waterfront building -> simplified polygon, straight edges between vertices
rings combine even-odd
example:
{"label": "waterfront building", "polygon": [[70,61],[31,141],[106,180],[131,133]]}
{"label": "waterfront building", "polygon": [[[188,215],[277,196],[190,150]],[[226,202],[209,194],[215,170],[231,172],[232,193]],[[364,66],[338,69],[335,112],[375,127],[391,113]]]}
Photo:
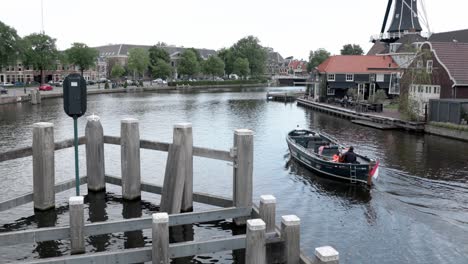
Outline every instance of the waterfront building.
{"label": "waterfront building", "polygon": [[388,94],[399,94],[399,79],[400,69],[391,56],[381,55],[339,55],[330,57],[317,67],[312,74],[312,79],[320,84],[321,93],[314,92],[323,96],[343,98],[346,95],[348,90],[355,88],[360,94],[364,94],[365,99],[374,94],[377,90],[382,89]]}

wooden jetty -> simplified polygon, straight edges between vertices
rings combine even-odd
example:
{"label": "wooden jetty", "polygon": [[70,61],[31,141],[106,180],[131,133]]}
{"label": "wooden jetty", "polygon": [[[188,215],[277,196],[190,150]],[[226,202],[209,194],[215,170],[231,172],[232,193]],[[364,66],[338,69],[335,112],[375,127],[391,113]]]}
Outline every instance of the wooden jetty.
{"label": "wooden jetty", "polygon": [[[255,264],[285,263],[290,264],[339,263],[339,253],[330,246],[316,248],[314,258],[309,258],[300,252],[300,219],[294,215],[281,216],[281,227],[275,224],[276,198],[271,195],[261,195],[259,207],[252,202],[253,186],[253,131],[245,129],[234,130],[234,146],[228,151],[193,146],[192,127],[190,123],[175,124],[173,134],[173,142],[169,143],[139,139],[139,120],[130,118],[121,121],[121,137],[104,136],[102,125],[97,115],[88,118],[85,136],[79,138],[79,145],[86,145],[86,158],[87,176],[81,176],[79,185],[87,184],[88,192],[105,191],[106,184],[122,186],[122,195],[125,200],[141,199],[141,191],[161,195],[160,212],[137,218],[88,223],[84,223],[84,196],[74,196],[69,198],[69,226],[48,227],[0,233],[0,247],[46,241],[69,240],[70,255],[33,260],[27,263],[130,263],[149,262],[161,264],[169,264],[171,259],[230,250],[245,249],[245,262]],[[55,194],[73,188],[75,184],[74,180],[55,184],[55,151],[73,146],[73,139],[54,143],[54,131],[52,123],[38,123],[33,125],[33,146],[0,153],[0,162],[20,158],[32,156],[33,162],[33,191],[4,201],[0,202],[0,213],[13,209],[18,206],[33,202],[34,210],[49,210],[55,208]],[[233,187],[232,198],[222,197],[210,194],[193,192],[193,156],[232,162],[233,166]],[[246,226],[246,234],[220,237],[202,241],[187,241],[176,243],[169,243],[169,227],[220,220],[231,218],[236,225]],[[143,247],[94,253],[85,252],[85,237],[97,235],[139,230],[152,229],[152,245]],[[142,182],[140,176],[140,149],[168,152],[163,186]],[[104,144],[121,145],[121,178],[105,174],[104,157]],[[204,203],[218,208],[193,213],[193,202]]]}
{"label": "wooden jetty", "polygon": [[378,115],[368,113],[359,112],[349,109],[334,106],[327,104],[312,101],[307,99],[297,98],[297,104],[303,106],[308,107],[315,110],[337,116],[343,118],[348,119],[357,124],[369,126],[380,129],[401,129],[409,131],[420,132],[424,132],[425,124],[424,122],[414,122]]}
{"label": "wooden jetty", "polygon": [[276,92],[272,93],[268,92],[266,95],[267,100],[277,101],[286,102],[292,102],[296,100],[298,98],[305,95],[303,92],[297,93],[280,92]]}

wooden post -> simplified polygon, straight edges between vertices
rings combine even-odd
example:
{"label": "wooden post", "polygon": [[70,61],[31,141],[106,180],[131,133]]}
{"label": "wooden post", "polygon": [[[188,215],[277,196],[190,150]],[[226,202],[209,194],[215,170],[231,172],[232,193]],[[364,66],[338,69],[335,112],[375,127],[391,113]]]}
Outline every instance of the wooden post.
{"label": "wooden post", "polygon": [[54,137],[53,124],[51,123],[42,122],[33,124],[33,142],[32,146],[33,152],[33,188],[34,208],[40,210],[46,210],[55,207],[55,194],[54,187],[55,183],[54,146]]}
{"label": "wooden post", "polygon": [[300,258],[300,219],[295,215],[288,215],[282,216],[281,231],[281,236],[284,240],[285,250],[284,249],[286,260],[286,264],[299,264]]}
{"label": "wooden post", "polygon": [[[253,183],[252,184],[253,170],[253,131],[246,129],[237,129],[234,133],[234,150],[237,155],[234,162],[233,177],[233,198],[234,206],[239,207],[251,207],[252,203]],[[245,225],[247,217],[243,217],[239,218],[235,218],[234,220],[237,225]]]}
{"label": "wooden post", "polygon": [[173,142],[169,148],[165,174],[161,199],[160,210],[169,214],[180,213],[181,210],[188,211],[192,210],[193,206],[193,144],[191,123],[183,123],[174,125]]}
{"label": "wooden post", "polygon": [[246,247],[245,260],[246,264],[266,264],[266,254],[265,235],[266,225],[264,221],[260,219],[250,219],[252,220],[247,220]]}
{"label": "wooden post", "polygon": [[37,90],[35,89],[31,89],[30,91],[31,103],[32,105],[36,105],[38,103],[37,100],[36,94]]}
{"label": "wooden post", "polygon": [[122,181],[122,195],[124,199],[130,200],[139,199],[141,196],[141,189],[140,160],[140,141],[138,119],[127,118],[122,120],[121,121],[121,159]]}
{"label": "wooden post", "polygon": [[93,191],[101,191],[105,190],[105,171],[104,148],[104,139],[103,128],[101,124],[99,116],[92,115],[87,118],[87,123],[85,131],[86,141],[86,159],[88,182],[88,190]]}
{"label": "wooden post", "polygon": [[70,232],[71,250],[71,254],[76,254],[85,253],[84,224],[84,201],[83,196],[76,196],[74,197],[70,197],[69,202],[69,212]]}
{"label": "wooden post", "polygon": [[262,195],[260,198],[260,204],[259,213],[261,218],[266,224],[266,232],[275,232],[275,221],[276,199],[274,196],[270,195]]}
{"label": "wooden post", "polygon": [[325,247],[321,247],[315,248],[315,252],[316,262],[314,263],[321,264],[338,264],[339,262],[339,254],[333,247],[329,246],[323,246]]}
{"label": "wooden post", "polygon": [[178,172],[180,172],[185,180],[181,207],[181,211],[187,212],[189,211],[193,211],[193,144],[192,123],[181,123],[174,126],[174,130],[173,145],[180,144],[180,149],[178,163]]}
{"label": "wooden post", "polygon": [[169,259],[169,217],[167,213],[156,213],[152,215],[152,264],[169,264],[170,260]]}
{"label": "wooden post", "polygon": [[41,104],[41,94],[39,90],[36,90],[36,100],[38,104]]}

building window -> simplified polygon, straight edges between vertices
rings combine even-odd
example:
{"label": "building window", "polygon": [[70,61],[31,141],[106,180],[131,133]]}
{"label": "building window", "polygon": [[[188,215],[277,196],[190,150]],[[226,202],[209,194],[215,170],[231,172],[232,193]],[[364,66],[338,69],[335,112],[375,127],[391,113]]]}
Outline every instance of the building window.
{"label": "building window", "polygon": [[346,81],[354,81],[354,75],[352,74],[346,74]]}
{"label": "building window", "polygon": [[376,81],[379,82],[384,82],[384,74],[376,74]]}
{"label": "building window", "polygon": [[335,95],[335,89],[327,87],[327,95]]}
{"label": "building window", "polygon": [[335,74],[328,74],[328,79],[326,80],[331,81],[335,81]]}
{"label": "building window", "polygon": [[432,73],[433,67],[433,62],[432,60],[428,60],[427,63],[426,67],[427,73]]}
{"label": "building window", "polygon": [[422,60],[418,60],[417,63],[416,68],[418,69],[422,68],[423,64]]}

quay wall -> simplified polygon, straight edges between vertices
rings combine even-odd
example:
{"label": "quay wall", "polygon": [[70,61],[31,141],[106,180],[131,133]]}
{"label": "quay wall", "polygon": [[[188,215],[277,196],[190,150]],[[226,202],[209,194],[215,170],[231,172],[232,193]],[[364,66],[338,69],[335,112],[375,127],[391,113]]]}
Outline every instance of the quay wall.
{"label": "quay wall", "polygon": [[445,137],[464,141],[468,142],[468,131],[453,129],[427,124],[425,127],[425,131],[426,133]]}

